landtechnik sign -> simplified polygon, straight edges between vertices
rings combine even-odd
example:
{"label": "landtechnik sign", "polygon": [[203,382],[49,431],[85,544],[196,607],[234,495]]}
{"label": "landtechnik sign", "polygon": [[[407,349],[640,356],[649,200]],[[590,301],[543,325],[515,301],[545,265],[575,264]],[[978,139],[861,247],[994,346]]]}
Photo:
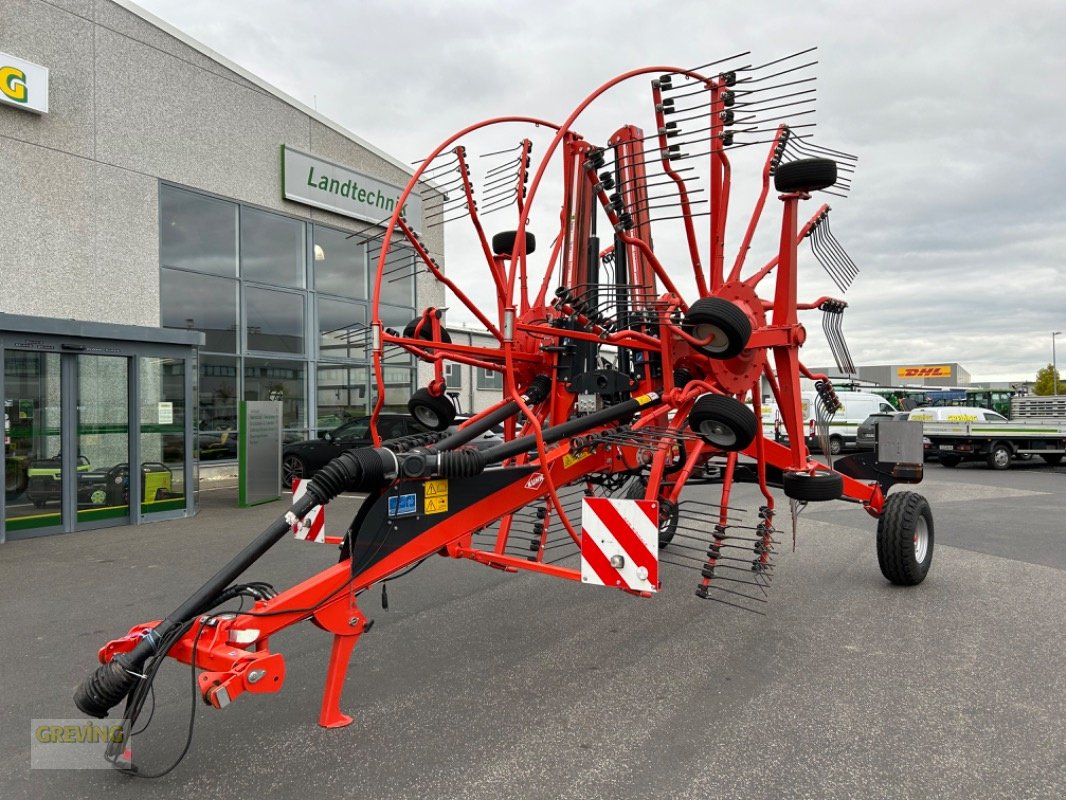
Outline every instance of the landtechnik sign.
{"label": "landtechnik sign", "polygon": [[[376,223],[389,218],[393,213],[403,189],[378,180],[343,166],[282,145],[282,181],[284,198],[358,219]],[[404,205],[402,216],[412,229],[421,231],[423,218],[421,198],[413,193]]]}
{"label": "landtechnik sign", "polygon": [[48,112],[49,73],[47,68],[5,53],[0,52],[0,103],[10,105],[33,113],[44,114]]}

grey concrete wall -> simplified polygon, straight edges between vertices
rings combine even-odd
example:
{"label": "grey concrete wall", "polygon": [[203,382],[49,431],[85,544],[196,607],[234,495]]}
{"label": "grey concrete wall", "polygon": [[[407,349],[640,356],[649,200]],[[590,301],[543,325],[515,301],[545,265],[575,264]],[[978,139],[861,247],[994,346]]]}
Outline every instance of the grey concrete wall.
{"label": "grey concrete wall", "polygon": [[[409,178],[402,169],[111,0],[69,0],[57,4],[33,0],[4,0],[0,50],[46,66],[50,71],[50,112],[42,117],[0,105],[0,208],[4,208],[6,236],[0,255],[0,310],[29,315],[147,325],[159,325],[158,178],[350,230],[362,230],[366,224],[281,199],[280,145],[284,144],[336,161],[400,186]],[[435,282],[420,281],[419,305],[441,305],[444,292]],[[426,243],[435,254],[443,253],[443,231],[427,231]]]}

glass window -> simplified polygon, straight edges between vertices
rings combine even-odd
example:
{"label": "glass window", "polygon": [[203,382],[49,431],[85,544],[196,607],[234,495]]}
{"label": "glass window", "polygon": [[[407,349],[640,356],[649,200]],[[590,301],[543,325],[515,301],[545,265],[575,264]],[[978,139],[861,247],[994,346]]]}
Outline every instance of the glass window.
{"label": "glass window", "polygon": [[237,352],[237,293],[238,285],[236,280],[167,269],[162,269],[161,274],[161,293],[160,302],[163,327],[201,330],[205,335],[205,345],[203,349],[207,351]]}
{"label": "glass window", "polygon": [[252,350],[297,354],[304,354],[304,332],[305,326],[304,295],[246,286],[245,290],[247,335],[247,349]]}
{"label": "glass window", "polygon": [[315,225],[314,230],[314,288],[318,291],[364,300],[367,296],[366,267],[366,248],[360,236]]}
{"label": "glass window", "polygon": [[476,371],[477,375],[476,384],[477,389],[482,390],[503,390],[503,377],[502,373],[496,371],[479,368]]}
{"label": "glass window", "polygon": [[199,387],[198,391],[199,405],[197,444],[199,460],[237,459],[237,429],[238,423],[237,404],[238,390],[237,371],[238,359],[231,357],[201,355],[199,361]]}
{"label": "glass window", "polygon": [[237,204],[164,185],[160,186],[160,258],[163,266],[177,267],[226,276],[235,276],[237,272]]}
{"label": "glass window", "polygon": [[305,284],[305,233],[306,225],[303,221],[248,207],[241,207],[241,276],[247,280],[294,288],[302,288]]}
{"label": "glass window", "polygon": [[319,296],[317,300],[319,340],[319,352],[321,357],[339,359],[366,358],[370,330],[367,324],[367,310],[366,305]]}
{"label": "glass window", "polygon": [[184,507],[185,419],[185,361],[180,358],[140,358],[140,440],[144,496],[142,504],[142,513],[151,513]]}
{"label": "glass window", "polygon": [[369,414],[369,368],[326,364],[319,364],[317,371],[317,426],[320,432],[324,430],[331,430],[348,420]]}
{"label": "glass window", "polygon": [[412,390],[413,371],[409,368],[383,367],[384,399],[383,412],[393,412],[407,414],[407,401],[411,398]]}
{"label": "glass window", "polygon": [[445,363],[443,367],[444,376],[447,387],[451,389],[461,388],[462,384],[462,365],[455,363]]}
{"label": "glass window", "polygon": [[[404,306],[415,306],[415,277],[416,263],[413,251],[408,247],[392,245],[385,261],[381,285],[380,302]],[[372,288],[379,264],[381,250],[379,241],[370,245],[370,258],[369,263]]]}
{"label": "glass window", "polygon": [[267,400],[280,401],[282,405],[282,424],[285,429],[305,428],[306,424],[305,401],[305,362],[274,359],[246,358],[244,362],[244,399],[252,401]]}
{"label": "glass window", "polygon": [[[401,333],[404,329],[417,315],[411,308],[399,308],[380,305],[379,310],[383,327]],[[400,364],[410,364],[413,357],[404,349],[396,345],[389,345],[384,348],[384,356],[383,360],[387,363]]]}

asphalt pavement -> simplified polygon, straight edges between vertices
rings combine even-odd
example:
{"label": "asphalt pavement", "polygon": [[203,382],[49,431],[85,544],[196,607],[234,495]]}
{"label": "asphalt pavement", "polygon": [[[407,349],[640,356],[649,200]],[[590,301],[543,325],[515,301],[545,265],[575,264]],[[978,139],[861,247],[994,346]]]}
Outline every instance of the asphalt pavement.
{"label": "asphalt pavement", "polygon": [[[662,592],[650,600],[532,574],[511,574],[437,557],[389,586],[390,609],[383,612],[377,592],[362,595],[359,605],[377,622],[355,650],[342,704],[356,722],[343,730],[322,730],[316,724],[330,637],[305,623],[272,638],[271,649],[286,655],[285,687],[278,695],[244,695],[222,712],[197,704],[193,744],[179,767],[159,781],[137,780],[113,771],[30,769],[30,719],[76,717],[72,689],[94,667],[97,647],[137,623],[165,615],[283,509],[281,503],[237,510],[233,490],[203,491],[197,518],[15,542],[0,546],[1,662],[0,798],[205,797],[533,798],[1062,798],[1066,791],[1066,469],[1027,464],[1003,473],[965,464],[951,471],[932,463],[922,486],[935,515],[935,559],[928,579],[916,588],[896,588],[880,577],[874,547],[875,519],[844,502],[809,506],[800,513],[794,550],[787,502],[781,498],[775,579],[759,614],[696,598],[694,571],[664,564]],[[135,756],[146,771],[169,765],[183,748],[190,713],[189,668],[174,664],[161,674],[151,728],[137,740]],[[335,562],[335,549],[286,539],[248,573],[286,587]],[[327,509],[327,529],[340,533],[359,500],[344,497]],[[755,510],[759,501],[745,488],[732,505]],[[709,501],[713,488],[692,490]]]}

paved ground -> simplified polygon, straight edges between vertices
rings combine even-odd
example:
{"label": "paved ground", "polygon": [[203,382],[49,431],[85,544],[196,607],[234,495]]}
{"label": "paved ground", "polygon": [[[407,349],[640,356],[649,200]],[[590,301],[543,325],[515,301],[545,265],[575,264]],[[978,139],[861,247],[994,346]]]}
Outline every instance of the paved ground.
{"label": "paved ground", "polygon": [[[840,503],[808,508],[801,516],[797,551],[790,552],[787,513],[778,518],[784,544],[765,617],[696,599],[692,572],[666,567],[663,593],[648,602],[600,589],[435,559],[390,587],[390,612],[382,613],[376,595],[362,604],[378,623],[355,650],[344,706],[358,718],[350,728],[326,732],[315,725],[329,638],[306,624],[272,640],[289,664],[286,686],[278,696],[245,696],[222,713],[199,705],[193,747],[175,773],[149,783],[106,771],[42,771],[29,769],[30,718],[76,716],[70,691],[94,665],[95,648],[130,625],[168,612],[279,511],[279,505],[237,511],[231,491],[204,492],[202,515],[193,520],[11,543],[0,547],[0,606],[2,614],[0,798],[109,797],[628,798],[1062,798],[1066,792],[1066,470],[1027,466],[1005,473],[930,465],[923,487],[936,515],[935,565],[927,582],[914,589],[893,588],[879,575],[873,545],[874,519]],[[161,678],[156,717],[138,752],[148,770],[167,764],[180,750],[188,721],[188,671],[175,666]],[[254,569],[254,576],[288,585],[332,561],[333,550],[287,540]]]}

